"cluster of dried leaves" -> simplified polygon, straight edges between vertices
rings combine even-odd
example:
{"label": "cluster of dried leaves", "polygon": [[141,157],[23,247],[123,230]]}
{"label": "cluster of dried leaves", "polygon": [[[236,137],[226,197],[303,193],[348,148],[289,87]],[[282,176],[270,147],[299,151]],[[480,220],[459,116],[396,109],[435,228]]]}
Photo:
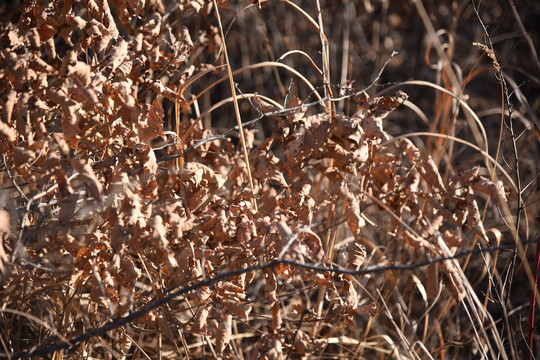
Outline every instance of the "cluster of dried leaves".
{"label": "cluster of dried leaves", "polygon": [[[479,238],[487,240],[474,192],[488,194],[495,206],[506,198],[503,186],[478,175],[478,167],[454,176],[448,184],[443,181],[437,164],[407,139],[394,140],[384,130],[383,119],[408,97],[401,91],[392,97],[371,98],[362,92],[351,94],[357,111],[350,116],[324,111],[314,114],[294,96],[283,111],[258,98],[253,105],[269,115],[260,121],[276,121],[276,126],[261,144],[255,141],[253,130],[245,131],[250,164],[246,164],[238,145],[228,138],[203,142],[194,150],[181,154],[182,149],[214,134],[190,119],[179,124],[179,135],[190,132],[189,143],[179,144],[164,128],[164,98],[186,110],[182,87],[204,64],[197,68],[188,61],[193,51],[216,46],[206,33],[190,34],[174,14],[210,13],[211,1],[183,1],[168,9],[158,1],[120,1],[106,2],[27,2],[18,25],[2,24],[0,62],[2,185],[11,187],[2,200],[0,262],[3,308],[18,311],[2,313],[3,352],[16,352],[52,342],[50,335],[70,338],[124,315],[173,290],[219,274],[278,259],[358,270],[365,266],[390,263],[394,260],[374,245],[380,238],[396,243],[414,259],[449,255],[437,237],[453,252],[462,247],[462,230],[468,228]],[[357,326],[380,313],[382,305],[373,290],[385,283],[384,276],[362,279],[281,265],[261,273],[249,272],[195,291],[109,333],[109,339],[94,339],[78,348],[79,356],[112,356],[124,358],[130,354],[190,354],[196,357],[209,350],[217,356],[233,357],[238,343],[245,344],[245,351],[271,360],[290,352],[305,357],[326,350],[336,337],[357,337]],[[454,296],[464,298],[466,290],[455,263],[445,262],[440,269]],[[341,236],[353,238],[339,248],[333,228],[340,228]],[[158,160],[155,139],[161,139],[159,156],[179,157],[166,161]],[[246,166],[253,169],[254,191],[248,185]],[[200,334],[206,343],[194,347]],[[41,319],[38,323],[22,313]]]}

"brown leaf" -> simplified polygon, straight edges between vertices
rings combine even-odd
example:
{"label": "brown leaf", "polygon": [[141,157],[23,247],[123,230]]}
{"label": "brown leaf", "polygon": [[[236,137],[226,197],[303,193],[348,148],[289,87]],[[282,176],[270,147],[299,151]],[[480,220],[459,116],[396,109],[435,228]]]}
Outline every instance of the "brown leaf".
{"label": "brown leaf", "polygon": [[81,284],[90,276],[91,269],[91,265],[89,262],[91,255],[90,249],[86,246],[82,246],[79,250],[75,257],[73,265],[74,271],[71,276],[69,284],[72,289],[78,289]]}
{"label": "brown leaf", "polygon": [[[119,99],[121,104],[126,107],[130,111],[134,111],[137,104],[137,100],[133,97],[132,93],[133,89],[133,83],[131,79],[127,79],[124,81],[117,81],[112,84],[111,89],[115,97],[115,98]],[[158,136],[153,134],[151,137],[146,137],[145,134],[141,134],[141,139],[152,139]],[[144,132],[148,132],[148,128],[142,126],[139,130]],[[159,120],[161,121],[161,117]]]}
{"label": "brown leaf", "polygon": [[385,118],[388,114],[400,105],[408,98],[407,94],[400,90],[394,96],[377,98],[373,98],[369,101],[371,114],[377,116],[381,118]]}
{"label": "brown leaf", "polygon": [[356,290],[350,278],[346,275],[344,275],[343,277],[342,275],[343,287],[343,293],[342,297],[344,298],[344,305],[348,308],[352,310],[356,309],[358,306],[358,295]]}
{"label": "brown leaf", "polygon": [[[90,20],[87,26],[86,31],[88,38],[86,46],[93,46],[94,50],[100,59],[103,58],[108,47],[112,40],[112,35],[110,31],[101,23],[94,18]],[[97,9],[97,4],[92,0],[87,1],[87,6],[90,10],[92,4],[94,4]],[[99,15],[95,17],[99,19]]]}
{"label": "brown leaf", "polygon": [[490,198],[494,206],[502,207],[501,204],[507,201],[504,185],[501,180],[495,183],[484,177],[480,176],[471,183],[471,187],[476,190],[484,193],[490,195]]}
{"label": "brown leaf", "polygon": [[283,347],[278,335],[263,334],[257,343],[254,354],[256,354],[253,359],[264,360],[283,360],[283,355],[282,351]]}
{"label": "brown leaf", "polygon": [[[117,39],[119,35],[119,32],[116,26],[116,23],[110,9],[109,4],[107,1],[100,1],[100,5],[99,10],[101,14],[102,21],[109,31],[114,39]],[[119,40],[122,41],[124,40]]]}
{"label": "brown leaf", "polygon": [[229,343],[231,338],[232,332],[232,315],[228,314],[221,314],[221,321],[219,322],[216,337],[216,349],[218,354],[222,354]]}
{"label": "brown leaf", "polygon": [[89,85],[91,81],[91,71],[90,66],[85,63],[77,60],[77,51],[70,51],[63,59],[62,63],[59,70],[59,74],[67,77],[71,80],[75,80],[75,84],[76,83],[80,85],[85,86]]}
{"label": "brown leaf", "polygon": [[305,255],[313,262],[317,262],[322,260],[324,256],[324,251],[323,247],[322,242],[319,236],[309,228],[303,228],[299,234],[298,237],[302,245],[306,245],[307,247],[306,251],[304,251]]}
{"label": "brown leaf", "polygon": [[432,244],[428,241],[422,238],[415,235],[408,230],[404,231],[404,232],[400,233],[406,241],[409,244],[413,246],[418,249],[427,249],[433,251],[435,249],[433,244]]}
{"label": "brown leaf", "polygon": [[190,332],[201,335],[206,336],[210,335],[207,328],[207,319],[210,311],[211,305],[206,305],[200,307],[190,327]]}
{"label": "brown leaf", "polygon": [[118,67],[126,60],[128,53],[128,44],[125,40],[121,39],[115,46],[114,45],[105,56],[105,59],[103,65],[105,70],[107,74],[111,74],[115,72]]}
{"label": "brown leaf", "polygon": [[249,317],[249,313],[251,312],[252,308],[252,307],[247,304],[232,300],[224,299],[223,298],[220,302],[225,308],[228,312],[237,316],[246,321],[248,321]]}
{"label": "brown leaf", "polygon": [[308,355],[309,350],[310,346],[312,340],[308,334],[301,330],[296,331],[294,346],[296,351],[301,355]]}
{"label": "brown leaf", "polygon": [[430,155],[428,155],[426,160],[422,163],[423,167],[421,168],[421,172],[427,182],[436,190],[440,192],[445,192],[446,188],[443,181],[438,169]]}
{"label": "brown leaf", "polygon": [[272,320],[271,322],[274,333],[279,333],[279,331],[283,323],[283,321],[281,315],[280,307],[279,302],[276,302],[272,304],[271,311]]}
{"label": "brown leaf", "polygon": [[[470,169],[463,171],[462,171],[455,177],[460,183],[464,184],[468,183],[474,180],[478,175],[480,168],[479,166],[475,166]],[[455,183],[457,182],[454,178],[453,181]]]}
{"label": "brown leaf", "polygon": [[127,2],[134,12],[136,16],[139,16],[144,10],[146,4],[146,0],[128,0]]}
{"label": "brown leaf", "polygon": [[159,215],[154,215],[151,219],[150,225],[153,230],[153,239],[157,244],[160,249],[166,254],[170,264],[173,268],[178,266],[176,259],[172,250],[169,245],[169,241],[166,236],[167,230],[163,222],[163,218]]}
{"label": "brown leaf", "polygon": [[361,244],[356,242],[352,242],[347,248],[347,267],[352,270],[358,271],[366,259],[367,253],[366,248]]}
{"label": "brown leaf", "polygon": [[347,223],[352,232],[355,237],[359,237],[360,231],[365,227],[365,220],[361,217],[360,212],[360,208],[358,202],[354,196],[350,196],[348,201],[346,203],[345,215]]}
{"label": "brown leaf", "polygon": [[316,352],[320,351],[328,345],[328,341],[324,339],[318,339],[314,340],[305,332],[301,330],[298,330],[295,335],[294,347],[297,353],[305,358],[309,357],[311,355]]}
{"label": "brown leaf", "polygon": [[379,142],[384,141],[388,141],[389,137],[383,129],[382,118],[373,116],[369,116],[362,121],[362,127],[366,135],[367,136]]}
{"label": "brown leaf", "polygon": [[62,129],[64,137],[68,144],[73,148],[77,148],[78,138],[78,134],[80,130],[78,126],[78,118],[77,113],[82,104],[76,102],[68,97],[64,90],[47,89],[46,93],[49,98],[61,106],[62,110]]}
{"label": "brown leaf", "polygon": [[144,172],[145,177],[149,178],[149,174],[153,176],[157,173],[157,161],[156,156],[153,150],[149,145],[145,144],[140,144],[140,143],[131,147],[131,149],[135,155],[139,163],[143,166]]}
{"label": "brown leaf", "polygon": [[265,277],[265,297],[269,303],[274,303],[278,301],[277,294],[276,289],[277,291],[277,279],[275,274],[273,271],[265,269],[266,270],[263,270]]}
{"label": "brown leaf", "polygon": [[5,250],[4,245],[7,241],[11,232],[10,225],[10,217],[9,212],[3,209],[0,209],[0,276],[3,277],[6,273],[6,269],[7,269],[6,265],[9,264],[9,258]]}
{"label": "brown leaf", "polygon": [[467,206],[469,215],[467,219],[467,224],[468,228],[473,230],[480,238],[487,242],[488,238],[484,228],[482,218],[478,206],[477,202],[472,192],[468,192],[466,196]]}
{"label": "brown leaf", "polygon": [[11,120],[13,112],[14,107],[17,101],[18,96],[17,91],[11,89],[6,92],[4,103],[2,107],[3,113],[3,119],[7,124],[11,124]]}
{"label": "brown leaf", "polygon": [[34,58],[31,64],[32,68],[40,72],[44,73],[48,75],[52,75],[56,73],[56,72],[55,68],[51,66],[41,58]]}
{"label": "brown leaf", "polygon": [[142,275],[142,271],[135,266],[132,259],[124,257],[122,257],[120,261],[120,270],[115,277],[119,284],[127,288],[129,288],[133,285],[134,281],[138,280],[141,275]]}
{"label": "brown leaf", "polygon": [[178,103],[183,104],[185,103],[185,99],[179,94],[166,86],[160,81],[156,81],[148,80],[146,83],[147,87],[148,86],[158,94],[163,96],[172,101]]}
{"label": "brown leaf", "polygon": [[419,149],[414,145],[410,139],[406,138],[403,138],[399,140],[399,146],[401,150],[409,160],[415,163],[419,162],[421,159],[421,153]]}
{"label": "brown leaf", "polygon": [[158,327],[161,333],[164,333],[167,338],[171,343],[175,343],[175,336],[174,336],[170,327],[164,315],[160,311],[157,317],[157,319]]}
{"label": "brown leaf", "polygon": [[101,200],[102,192],[102,186],[93,171],[91,165],[87,163],[82,160],[78,160],[70,158],[70,162],[74,168],[78,171],[83,181],[88,188],[93,198],[98,201]]}
{"label": "brown leaf", "polygon": [[30,150],[25,147],[23,147],[17,146],[13,148],[13,158],[15,166],[19,167],[20,166],[33,160],[36,158],[36,154],[34,151]]}
{"label": "brown leaf", "polygon": [[[449,286],[458,300],[460,301],[467,296],[466,286],[464,282],[465,275],[463,273],[459,264],[456,259],[451,259],[453,260],[448,260],[441,263],[440,267],[447,281],[446,282]],[[450,257],[454,255],[447,246],[441,236],[436,236],[437,245],[437,249],[432,250],[432,256],[437,257]]]}
{"label": "brown leaf", "polygon": [[209,167],[203,164],[195,162],[190,162],[185,164],[184,174],[182,174],[182,178],[190,181],[197,187],[203,186],[204,187],[210,185],[214,188],[220,188],[223,186],[227,179],[226,177],[214,171]]}
{"label": "brown leaf", "polygon": [[157,98],[152,102],[152,106],[150,108],[148,119],[148,124],[151,131],[156,132],[161,137],[165,138],[163,131],[163,121],[164,111],[160,103]]}
{"label": "brown leaf", "polygon": [[27,93],[22,93],[17,102],[16,115],[16,129],[20,136],[22,136],[26,141],[31,141],[30,137],[31,135],[32,129],[31,125],[29,121],[28,110],[28,102],[31,96]]}

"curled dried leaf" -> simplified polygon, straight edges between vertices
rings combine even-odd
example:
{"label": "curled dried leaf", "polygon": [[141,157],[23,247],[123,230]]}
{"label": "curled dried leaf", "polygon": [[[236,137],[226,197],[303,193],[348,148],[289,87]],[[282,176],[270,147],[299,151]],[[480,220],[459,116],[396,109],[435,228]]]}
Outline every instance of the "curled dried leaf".
{"label": "curled dried leaf", "polygon": [[469,215],[467,221],[467,226],[474,231],[481,238],[485,241],[488,241],[488,237],[484,228],[482,218],[478,206],[477,202],[474,196],[471,192],[468,192],[466,196],[467,207],[469,211],[468,212]]}
{"label": "curled dried leaf", "polygon": [[185,99],[179,94],[173,90],[166,86],[160,81],[156,81],[148,80],[146,83],[147,87],[148,86],[154,91],[158,94],[163,96],[172,101],[178,103],[183,104],[185,103]]}
{"label": "curled dried leaf", "polygon": [[218,326],[216,337],[216,350],[218,354],[222,354],[229,343],[231,338],[232,332],[232,314],[221,314],[222,318]]}
{"label": "curled dried leaf", "polygon": [[352,270],[358,271],[366,259],[367,253],[366,248],[361,244],[356,242],[352,242],[347,248],[347,267]]}
{"label": "curled dried leaf", "polygon": [[276,302],[272,304],[271,311],[272,322],[271,322],[274,333],[279,333],[279,331],[283,323],[283,322],[280,309],[279,302]]}
{"label": "curled dried leaf", "polygon": [[198,334],[206,336],[210,335],[208,331],[207,324],[207,319],[211,308],[210,304],[205,306],[201,306],[198,311],[190,327],[190,331],[195,334]]}
{"label": "curled dried leaf", "polygon": [[[447,280],[447,284],[449,285],[457,299],[460,301],[466,297],[467,293],[467,286],[464,280],[466,278],[459,264],[455,258],[451,260],[448,260],[441,263],[440,267]],[[451,257],[453,254],[447,246],[441,236],[436,236],[437,248],[432,250],[432,255],[435,257]]]}
{"label": "curled dried leaf", "polygon": [[222,299],[220,302],[228,312],[237,316],[242,319],[246,321],[249,319],[249,315],[252,309],[252,307],[247,304],[242,303],[238,301],[230,300],[226,299]]}
{"label": "curled dried leaf", "polygon": [[3,276],[6,274],[7,264],[9,264],[9,258],[4,247],[4,245],[11,232],[10,225],[10,217],[9,212],[3,209],[0,209],[0,275]]}
{"label": "curled dried leaf", "polygon": [[70,161],[73,166],[79,173],[83,181],[88,188],[92,197],[96,200],[101,200],[102,192],[102,185],[94,173],[92,168],[90,164],[82,160],[77,160],[70,158]]}
{"label": "curled dried leaf", "polygon": [[495,183],[485,177],[479,176],[471,183],[471,187],[475,190],[482,192],[489,195],[493,204],[498,207],[501,207],[507,200],[504,184],[500,180]]}
{"label": "curled dried leaf", "polygon": [[278,336],[279,335],[275,335],[263,334],[257,343],[255,353],[257,358],[261,360],[283,360],[283,356],[282,349],[283,348],[282,343]]}
{"label": "curled dried leaf", "polygon": [[351,196],[346,203],[345,217],[348,225],[352,232],[355,237],[359,236],[360,232],[365,226],[365,220],[361,217],[360,212],[360,208],[358,202],[355,197]]}

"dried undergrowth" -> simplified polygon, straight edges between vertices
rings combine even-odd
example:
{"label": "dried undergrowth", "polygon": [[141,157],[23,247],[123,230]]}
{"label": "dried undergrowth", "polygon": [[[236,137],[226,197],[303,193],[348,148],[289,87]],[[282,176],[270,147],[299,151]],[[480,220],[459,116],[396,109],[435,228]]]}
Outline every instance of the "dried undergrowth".
{"label": "dried undergrowth", "polygon": [[[2,181],[0,231],[1,310],[1,358],[33,356],[61,358],[483,358],[512,358],[528,354],[524,346],[528,326],[509,313],[522,311],[530,293],[528,250],[512,245],[533,238],[538,165],[534,165],[538,147],[537,102],[530,104],[510,73],[506,74],[489,35],[460,34],[456,22],[436,34],[430,27],[442,8],[428,8],[431,20],[416,3],[428,70],[438,75],[434,81],[411,81],[380,87],[381,82],[408,79],[396,69],[406,63],[410,38],[392,35],[390,28],[405,31],[410,10],[383,2],[373,5],[299,3],[273,1],[235,4],[219,1],[155,1],[26,2],[5,12],[1,30],[0,74]],[[497,4],[488,15],[472,5],[454,6],[451,15],[481,24],[480,17],[511,10]],[[480,77],[489,73],[503,105],[484,95]],[[473,53],[454,55],[454,43],[466,36]],[[502,116],[501,122],[486,127],[479,110]],[[361,27],[373,23],[369,52],[358,50],[367,39]]]}

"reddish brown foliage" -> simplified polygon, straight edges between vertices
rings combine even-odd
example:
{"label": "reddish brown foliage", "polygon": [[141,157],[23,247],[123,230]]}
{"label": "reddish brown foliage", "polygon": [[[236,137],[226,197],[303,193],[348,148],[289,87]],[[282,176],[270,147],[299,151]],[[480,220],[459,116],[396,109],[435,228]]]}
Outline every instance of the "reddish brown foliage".
{"label": "reddish brown foliage", "polygon": [[[447,256],[461,247],[465,229],[488,241],[474,191],[489,195],[496,207],[507,200],[502,182],[493,182],[472,170],[455,175],[447,183],[431,156],[423,153],[408,139],[395,140],[385,131],[385,118],[408,98],[401,90],[393,96],[371,97],[364,93],[348,93],[355,107],[351,115],[312,110],[294,96],[284,112],[256,97],[254,104],[277,123],[260,143],[248,135],[249,165],[230,137],[200,142],[213,134],[195,123],[183,94],[185,82],[208,65],[191,65],[189,56],[200,49],[219,54],[221,40],[209,25],[206,33],[194,34],[174,20],[161,1],[135,1],[87,1],[76,6],[70,2],[28,2],[18,25],[3,24],[0,57],[0,100],[3,114],[0,124],[0,146],[11,183],[17,187],[9,194],[20,212],[0,211],[0,271],[3,277],[3,288],[21,292],[18,284],[25,281],[51,293],[25,305],[13,295],[5,304],[39,317],[48,312],[57,314],[51,326],[65,338],[76,336],[88,326],[98,327],[176,289],[222,273],[278,259],[358,270],[369,265],[386,264],[390,260],[371,245],[384,238],[415,258]],[[233,340],[240,324],[253,327],[256,340],[247,341],[262,358],[279,359],[290,351],[306,357],[325,349],[332,320],[342,322],[339,335],[346,335],[359,316],[377,316],[376,300],[366,295],[359,282],[376,288],[383,280],[362,279],[281,265],[260,273],[246,273],[195,291],[132,322],[133,327],[117,328],[109,345],[115,351],[140,351],[130,341],[149,332],[159,332],[174,351],[189,353],[188,346],[200,334],[215,340],[213,350],[218,355],[233,357]],[[198,145],[182,154],[165,125],[172,102],[188,115],[178,126],[177,143],[186,132],[190,138],[181,148]],[[465,298],[465,289],[455,262],[447,261],[439,267],[456,299]],[[191,14],[211,12],[212,1],[180,1],[174,11]],[[318,303],[299,295],[301,303],[289,304],[283,298],[288,290],[320,288]],[[340,230],[343,237],[351,236],[351,243],[336,248],[331,228],[346,223]],[[96,340],[79,348],[79,354],[106,352]],[[53,334],[34,325],[23,330],[41,340]],[[10,340],[10,353],[27,349],[35,343]],[[253,166],[254,192],[247,188],[246,166]],[[322,327],[320,332],[299,329],[303,322]],[[376,236],[367,224],[377,218]],[[179,350],[179,333],[186,347]],[[145,345],[145,351],[154,356],[154,350]]]}

